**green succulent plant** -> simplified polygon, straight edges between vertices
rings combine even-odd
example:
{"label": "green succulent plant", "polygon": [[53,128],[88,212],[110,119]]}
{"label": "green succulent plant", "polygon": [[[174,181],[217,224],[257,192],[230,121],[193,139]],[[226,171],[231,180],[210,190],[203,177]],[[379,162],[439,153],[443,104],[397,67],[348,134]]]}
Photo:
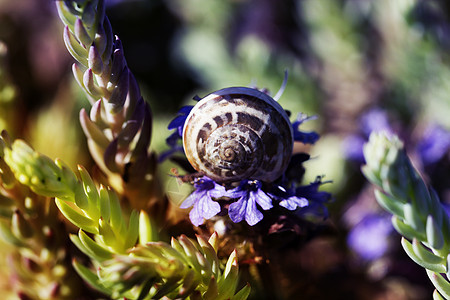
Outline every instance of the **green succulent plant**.
{"label": "green succulent plant", "polygon": [[450,218],[441,203],[438,196],[434,190],[428,187],[413,166],[406,153],[402,142],[395,136],[388,136],[382,133],[372,133],[368,142],[363,149],[366,163],[362,170],[367,179],[380,189],[375,190],[376,199],[383,208],[392,214],[392,223],[397,231],[403,236],[401,242],[403,248],[412,260],[424,268],[435,287],[434,299],[450,299],[450,285],[449,281],[450,275],[449,267],[450,257]]}
{"label": "green succulent plant", "polygon": [[[97,272],[75,260],[73,265],[83,279],[98,290],[113,298],[144,299],[152,299],[166,296],[172,298],[213,299],[247,299],[251,288],[247,285],[235,294],[239,279],[236,252],[232,252],[223,270],[217,255],[218,246],[217,235],[213,234],[208,241],[198,235],[196,242],[183,235],[169,244],[157,240],[158,236],[146,211],[127,213],[121,209],[118,197],[112,189],[103,186],[97,187],[88,173],[82,166],[78,168],[79,178],[60,160],[53,161],[47,157],[36,152],[23,141],[17,140],[8,147],[3,148],[5,162],[19,182],[38,195],[55,198],[56,205],[67,219],[79,228],[78,235],[72,234],[69,239],[90,259]],[[18,230],[24,234],[29,234],[25,227],[17,225]]]}

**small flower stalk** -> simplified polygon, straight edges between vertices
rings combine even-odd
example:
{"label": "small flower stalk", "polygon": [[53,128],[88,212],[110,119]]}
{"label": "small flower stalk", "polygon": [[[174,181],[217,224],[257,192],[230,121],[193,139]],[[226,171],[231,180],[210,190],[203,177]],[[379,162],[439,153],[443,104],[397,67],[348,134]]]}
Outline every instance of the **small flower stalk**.
{"label": "small flower stalk", "polygon": [[364,155],[367,163],[362,169],[365,177],[380,189],[374,192],[378,203],[386,210],[392,214],[392,222],[396,230],[403,236],[401,243],[405,251],[414,262],[425,268],[430,279],[436,288],[434,299],[450,299],[450,274],[448,262],[450,258],[450,219],[434,190],[427,187],[423,180],[414,168],[406,154],[401,141],[394,135],[388,137],[382,133],[372,133],[368,142],[364,147]]}
{"label": "small flower stalk", "polygon": [[121,194],[125,195],[136,209],[148,208],[163,199],[156,175],[156,160],[154,154],[149,152],[151,133],[152,119],[150,107],[142,97],[137,82],[127,65],[122,44],[119,38],[113,34],[109,20],[105,15],[105,0],[87,1],[73,1],[61,0],[56,3],[61,20],[65,23],[64,40],[69,53],[78,61],[73,66],[73,73],[78,83],[88,96],[92,106],[90,114],[83,108],[80,113],[80,122],[88,140],[88,145],[93,158],[109,179],[109,183]]}

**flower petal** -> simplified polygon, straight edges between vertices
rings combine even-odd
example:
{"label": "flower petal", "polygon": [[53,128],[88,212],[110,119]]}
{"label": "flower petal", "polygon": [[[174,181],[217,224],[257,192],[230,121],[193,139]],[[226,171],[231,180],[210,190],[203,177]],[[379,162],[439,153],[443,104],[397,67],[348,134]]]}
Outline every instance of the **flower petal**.
{"label": "flower petal", "polygon": [[313,144],[321,137],[315,132],[304,132],[299,130],[299,126],[304,122],[316,118],[313,116],[309,117],[305,116],[307,115],[299,114],[296,120],[292,123],[294,140],[306,144]]}
{"label": "flower petal", "polygon": [[254,225],[263,219],[263,214],[258,210],[256,205],[255,198],[251,196],[247,202],[245,215],[245,219],[250,226]]}
{"label": "flower petal", "polygon": [[193,225],[198,226],[202,224],[204,220],[203,216],[202,216],[200,211],[196,208],[198,207],[194,207],[190,212],[189,215],[191,221]]}
{"label": "flower petal", "polygon": [[237,201],[231,204],[230,204],[228,212],[230,218],[234,223],[238,223],[242,221],[245,215],[246,211],[247,202],[246,199],[242,198]]}
{"label": "flower petal", "polygon": [[307,206],[309,202],[308,201],[306,198],[293,196],[291,197],[290,197],[281,201],[280,201],[279,205],[289,210],[294,210],[298,207],[302,207]]}
{"label": "flower petal", "polygon": [[271,209],[273,207],[272,203],[272,199],[264,192],[261,190],[257,190],[256,192],[254,191],[250,192],[250,198],[254,198],[254,200],[257,203],[265,210]]}
{"label": "flower petal", "polygon": [[223,186],[219,184],[215,184],[214,188],[209,190],[208,192],[210,196],[210,197],[215,198],[219,198],[227,196],[227,192],[224,186]]}
{"label": "flower petal", "polygon": [[195,209],[198,209],[199,213],[203,216],[203,218],[207,219],[211,218],[220,212],[221,209],[219,203],[216,202],[212,200],[209,196],[207,192],[204,192],[204,194],[195,205]]}
{"label": "flower petal", "polygon": [[168,128],[169,130],[179,128],[177,127],[183,126],[186,119],[186,115],[179,115],[176,117],[169,123]]}
{"label": "flower petal", "polygon": [[240,187],[235,187],[237,188],[226,190],[225,187],[222,196],[231,198],[235,199],[240,198],[246,198],[249,191],[241,189]]}
{"label": "flower petal", "polygon": [[198,202],[198,197],[199,197],[198,193],[195,191],[194,191],[186,198],[180,206],[180,208],[184,208],[182,209],[188,208],[194,205],[197,200]]}

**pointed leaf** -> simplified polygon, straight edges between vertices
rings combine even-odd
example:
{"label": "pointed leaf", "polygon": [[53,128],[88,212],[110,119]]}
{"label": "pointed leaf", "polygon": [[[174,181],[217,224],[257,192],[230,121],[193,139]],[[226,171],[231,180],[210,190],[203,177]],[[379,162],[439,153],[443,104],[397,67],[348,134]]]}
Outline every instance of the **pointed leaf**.
{"label": "pointed leaf", "polygon": [[99,191],[99,196],[100,212],[101,216],[105,221],[109,222],[110,220],[110,214],[111,210],[110,207],[110,203],[109,194],[107,189],[105,186],[101,185]]}
{"label": "pointed leaf", "polygon": [[441,264],[445,267],[445,259],[435,254],[426,248],[425,247],[421,242],[416,239],[413,239],[412,245],[414,251],[421,260],[432,264]]}
{"label": "pointed leaf", "polygon": [[121,236],[125,236],[127,232],[126,233],[125,223],[122,212],[119,199],[114,191],[108,187],[108,191],[110,202],[110,208],[111,212],[110,221],[111,226],[117,234]]}
{"label": "pointed leaf", "polygon": [[101,59],[101,57],[95,46],[91,46],[89,49],[88,60],[88,65],[94,74],[101,75],[103,71],[103,63]]}
{"label": "pointed leaf", "polygon": [[173,280],[169,280],[164,283],[158,287],[157,292],[153,295],[152,299],[159,299],[166,295],[175,289],[180,285],[180,281],[179,283],[177,278]]}
{"label": "pointed leaf", "polygon": [[402,235],[408,239],[412,240],[413,238],[417,238],[421,241],[426,241],[426,237],[421,233],[416,231],[408,225],[404,223],[401,219],[394,215],[393,217],[392,215],[392,223],[397,232],[398,232]]}
{"label": "pointed leaf", "polygon": [[102,131],[95,123],[90,120],[84,108],[80,111],[80,122],[84,132],[87,137],[95,142],[95,144],[104,149],[106,149],[108,146],[110,142],[106,137]]}
{"label": "pointed leaf", "polygon": [[75,205],[81,209],[86,210],[89,208],[89,201],[86,195],[83,187],[81,183],[77,185],[75,191]]}
{"label": "pointed leaf", "polygon": [[92,39],[89,35],[84,27],[83,22],[80,20],[82,19],[77,18],[74,24],[74,35],[83,46],[83,47],[87,49],[92,43]]}
{"label": "pointed leaf", "polygon": [[216,280],[214,276],[213,276],[209,282],[209,283],[208,287],[206,291],[203,295],[203,299],[210,300],[208,299],[214,300],[212,299],[217,299],[219,294],[218,291],[217,281]]}
{"label": "pointed leaf", "polygon": [[89,202],[89,215],[93,220],[98,219],[100,215],[99,212],[99,196],[96,185],[87,171],[83,166],[79,165],[78,164],[78,169],[81,179],[86,196],[87,195]]}
{"label": "pointed leaf", "polygon": [[396,215],[403,219],[404,217],[403,208],[403,204],[395,199],[385,194],[379,190],[375,190],[375,195],[376,199],[381,206],[386,210],[392,214]]}
{"label": "pointed leaf", "polygon": [[128,74],[129,72],[127,68],[126,69],[125,67],[120,75],[116,86],[112,92],[107,102],[111,105],[111,109],[108,113],[115,114],[121,111],[125,102],[127,96],[129,83],[129,78]]}
{"label": "pointed leaf", "polygon": [[97,261],[102,262],[109,259],[112,259],[113,255],[111,251],[97,243],[93,240],[81,230],[79,230],[78,236],[80,240],[83,245],[88,251],[88,255],[92,258]]}
{"label": "pointed leaf", "polygon": [[94,99],[99,99],[104,95],[100,87],[99,87],[97,82],[95,82],[94,78],[94,74],[91,68],[89,68],[84,72],[83,77],[83,85],[81,86],[84,86],[86,92]]}
{"label": "pointed leaf", "polygon": [[105,164],[108,169],[109,170],[114,173],[121,173],[120,167],[116,161],[116,157],[118,150],[118,141],[116,137],[106,148],[104,152],[103,158]]}
{"label": "pointed leaf", "polygon": [[433,300],[445,300],[439,293],[436,289],[435,289],[433,293]]}
{"label": "pointed leaf", "polygon": [[73,224],[81,229],[90,233],[98,234],[98,230],[97,225],[94,221],[80,214],[81,213],[75,210],[64,201],[57,198],[56,197],[55,202],[62,214]]}
{"label": "pointed leaf", "polygon": [[139,219],[139,242],[141,245],[145,245],[149,242],[156,241],[158,235],[155,224],[153,224],[149,216],[145,211],[141,210],[140,212]]}
{"label": "pointed leaf", "polygon": [[59,16],[65,25],[68,25],[73,26],[75,22],[76,18],[76,16],[70,12],[70,11],[66,5],[68,3],[65,1],[57,1],[56,3]]}
{"label": "pointed leaf", "polygon": [[[439,263],[432,263],[425,261],[420,257],[416,254],[415,250],[409,241],[408,241],[404,238],[402,238],[401,243],[405,251],[412,260],[416,263],[424,268],[435,271],[440,272],[445,271],[445,265],[443,265]],[[422,250],[426,251],[425,249]]]}
{"label": "pointed leaf", "polygon": [[66,26],[64,32],[64,40],[66,47],[71,55],[80,63],[84,66],[87,67],[87,50],[82,47],[75,38],[70,31],[68,27],[69,26]]}
{"label": "pointed leaf", "polygon": [[15,236],[12,233],[10,228],[2,222],[0,222],[0,236],[4,241],[17,247],[26,247],[26,245],[23,241],[19,239]]}
{"label": "pointed leaf", "polygon": [[139,123],[133,120],[132,120],[125,122],[125,123],[122,128],[122,129],[117,138],[119,146],[123,147],[125,146],[129,146],[133,139],[136,135],[140,127]]}
{"label": "pointed leaf", "polygon": [[139,215],[137,211],[133,210],[131,213],[129,221],[128,231],[126,236],[125,245],[126,248],[130,248],[136,245],[137,240],[139,235]]}
{"label": "pointed leaf", "polygon": [[[199,243],[202,248],[206,258],[208,261],[211,267],[213,274],[217,276],[219,273],[219,261],[215,250],[212,245],[200,236],[196,236]],[[215,240],[211,238],[214,236],[214,232],[213,234],[210,238],[210,240]],[[217,236],[217,232],[215,235]]]}
{"label": "pointed leaf", "polygon": [[443,233],[434,220],[433,216],[429,215],[428,214],[426,225],[426,229],[427,241],[430,246],[435,249],[437,250],[441,250],[444,245],[444,240]]}
{"label": "pointed leaf", "polygon": [[184,298],[188,296],[196,289],[200,282],[196,277],[196,274],[194,270],[189,270],[186,274],[182,281],[182,287],[180,288],[179,295],[180,296]]}
{"label": "pointed leaf", "polygon": [[433,284],[442,296],[446,299],[450,299],[450,283],[443,278],[440,274],[430,271],[431,270],[426,270],[427,274],[432,282]]}
{"label": "pointed leaf", "polygon": [[122,237],[116,235],[112,228],[111,228],[110,224],[101,218],[99,220],[99,236],[105,245],[106,245],[113,249],[116,253],[120,253],[123,254],[125,249],[123,249],[123,241]]}
{"label": "pointed leaf", "polygon": [[90,286],[99,291],[109,296],[111,296],[111,291],[103,286],[100,281],[97,275],[92,271],[83,265],[74,260],[72,264],[77,273],[79,274],[81,278],[87,282]]}
{"label": "pointed leaf", "polygon": [[183,248],[186,258],[189,262],[189,263],[198,273],[202,272],[202,267],[201,267],[196,254],[198,251],[197,249],[187,236],[183,235],[182,234],[179,238],[179,242]]}
{"label": "pointed leaf", "polygon": [[113,50],[113,42],[114,38],[110,22],[108,18],[104,18],[103,26],[105,34],[105,38],[107,43],[105,47],[105,49],[102,55],[102,60],[106,62],[110,62],[111,61],[111,57]]}
{"label": "pointed leaf", "polygon": [[407,203],[403,205],[405,223],[412,227],[412,228],[418,232],[423,232],[425,231],[425,227],[423,222],[420,217],[419,213],[414,208],[414,206],[409,203]]}
{"label": "pointed leaf", "polygon": [[233,300],[246,300],[248,297],[251,291],[251,288],[249,284],[247,283],[245,287],[243,288],[230,299]]}

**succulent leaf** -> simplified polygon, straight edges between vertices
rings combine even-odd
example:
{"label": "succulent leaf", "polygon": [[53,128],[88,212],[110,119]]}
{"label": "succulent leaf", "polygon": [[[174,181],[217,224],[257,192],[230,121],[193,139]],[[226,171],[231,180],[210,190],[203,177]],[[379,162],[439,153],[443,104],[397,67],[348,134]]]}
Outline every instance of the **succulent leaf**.
{"label": "succulent leaf", "polygon": [[[392,221],[395,229],[403,236],[401,243],[404,249],[413,261],[426,269],[429,276],[438,291],[445,298],[449,298],[450,283],[438,273],[448,273],[449,271],[446,261],[450,251],[449,245],[450,231],[449,227],[450,219],[439,200],[435,191],[428,188],[418,173],[413,167],[403,148],[403,145],[396,136],[387,137],[386,135],[378,133],[372,133],[368,142],[364,147],[364,153],[367,163],[362,169],[366,178],[381,189],[375,192],[376,199],[384,209],[393,214]],[[439,298],[435,292],[434,298]],[[412,240],[411,244],[407,239]]]}

